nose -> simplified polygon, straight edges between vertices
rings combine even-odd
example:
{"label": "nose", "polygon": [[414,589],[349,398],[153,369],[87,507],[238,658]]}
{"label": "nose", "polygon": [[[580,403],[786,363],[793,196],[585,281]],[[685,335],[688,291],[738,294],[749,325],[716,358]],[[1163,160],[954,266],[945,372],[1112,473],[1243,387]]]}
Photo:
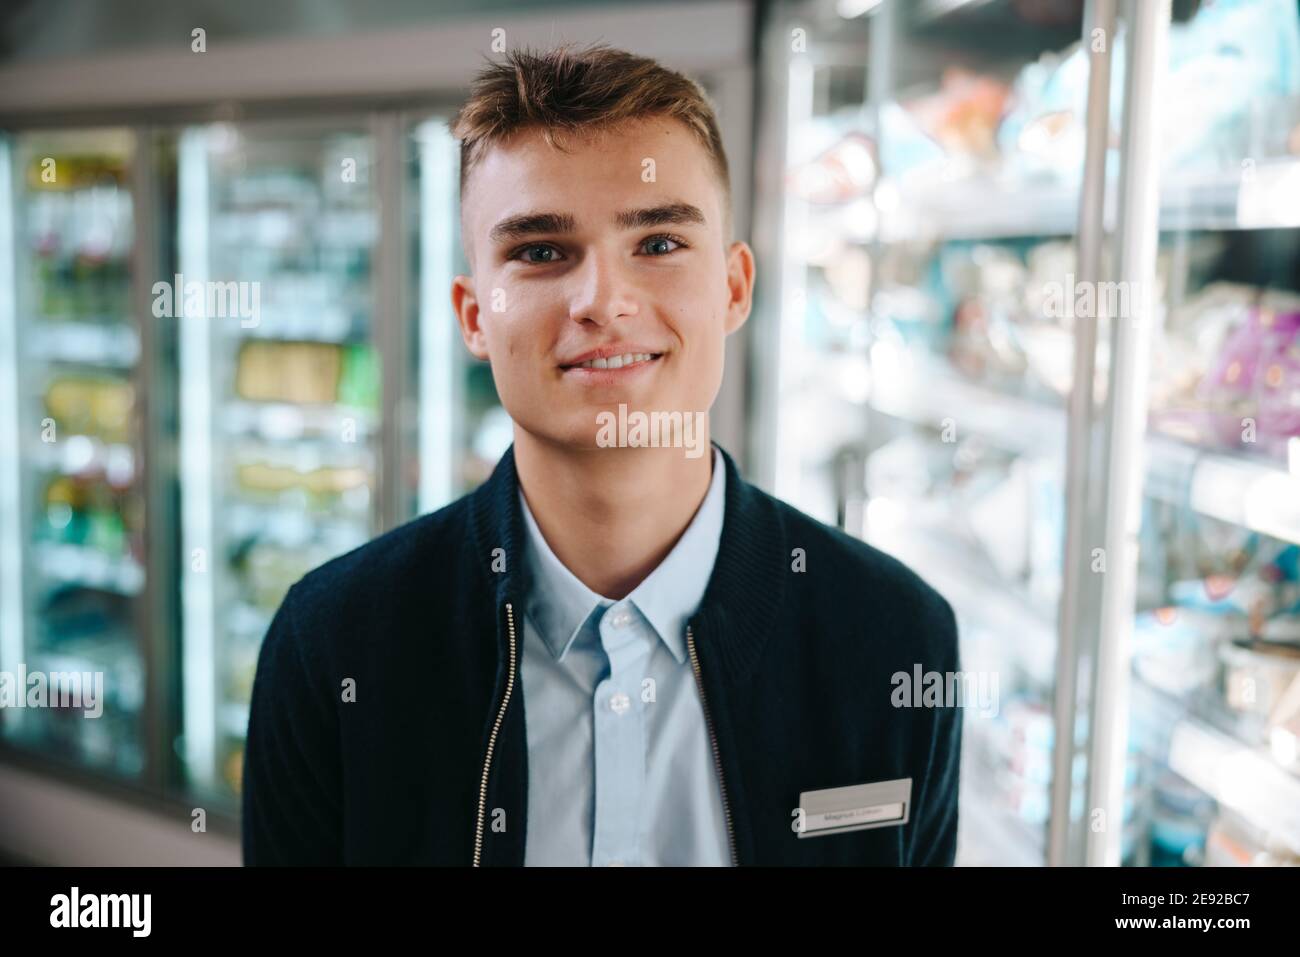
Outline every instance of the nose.
{"label": "nose", "polygon": [[614,251],[592,250],[585,255],[581,264],[571,275],[573,284],[570,299],[570,319],[580,323],[588,322],[602,327],[622,318],[635,316],[638,311],[637,295],[629,264]]}

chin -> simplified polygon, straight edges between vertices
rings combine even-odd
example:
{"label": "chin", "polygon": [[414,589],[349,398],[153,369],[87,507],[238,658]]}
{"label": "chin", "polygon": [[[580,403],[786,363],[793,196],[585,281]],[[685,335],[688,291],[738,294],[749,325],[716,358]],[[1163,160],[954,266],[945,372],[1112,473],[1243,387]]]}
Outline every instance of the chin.
{"label": "chin", "polygon": [[531,423],[524,419],[514,419],[523,430],[544,443],[573,451],[599,450],[596,437],[598,427],[595,414],[600,410],[593,409],[589,415],[566,416],[563,423],[554,418],[538,423]]}

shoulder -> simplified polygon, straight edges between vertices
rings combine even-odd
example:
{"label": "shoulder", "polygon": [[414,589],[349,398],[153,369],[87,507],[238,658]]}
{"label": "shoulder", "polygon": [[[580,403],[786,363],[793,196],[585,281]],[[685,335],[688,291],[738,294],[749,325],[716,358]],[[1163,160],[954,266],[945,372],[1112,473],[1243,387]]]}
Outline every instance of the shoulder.
{"label": "shoulder", "polygon": [[284,601],[298,622],[325,627],[341,622],[357,611],[374,614],[407,594],[418,593],[428,600],[459,585],[464,578],[475,573],[474,564],[465,562],[462,553],[466,542],[470,494],[434,512],[420,516],[316,567],[293,585]]}
{"label": "shoulder", "polygon": [[791,564],[801,556],[805,564],[805,588],[812,589],[811,599],[851,610],[845,617],[866,618],[878,629],[907,629],[912,642],[921,642],[940,657],[955,657],[957,638],[956,617],[948,600],[923,577],[923,570],[915,570],[883,550],[799,510],[788,503],[755,489],[768,503],[773,515],[781,522]]}

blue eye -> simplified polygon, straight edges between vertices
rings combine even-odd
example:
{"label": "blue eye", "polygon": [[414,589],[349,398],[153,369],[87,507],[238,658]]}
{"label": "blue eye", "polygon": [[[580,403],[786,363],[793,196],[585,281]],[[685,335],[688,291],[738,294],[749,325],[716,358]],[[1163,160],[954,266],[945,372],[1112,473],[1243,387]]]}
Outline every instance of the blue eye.
{"label": "blue eye", "polygon": [[[544,244],[533,244],[522,247],[513,254],[511,258],[521,258],[520,253],[525,262],[542,264],[556,261],[557,250],[552,246]],[[535,257],[530,254],[535,251],[547,254],[543,257]]]}
{"label": "blue eye", "polygon": [[662,256],[685,246],[684,241],[672,236],[662,235],[649,238],[643,241],[642,248],[646,250],[649,255],[656,256]]}

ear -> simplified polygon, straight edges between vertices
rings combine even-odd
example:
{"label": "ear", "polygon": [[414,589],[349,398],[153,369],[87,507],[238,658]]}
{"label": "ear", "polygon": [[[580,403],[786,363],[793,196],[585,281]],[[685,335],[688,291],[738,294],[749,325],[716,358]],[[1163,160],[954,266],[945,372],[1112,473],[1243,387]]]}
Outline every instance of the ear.
{"label": "ear", "polygon": [[480,323],[480,311],[471,276],[459,275],[453,279],[451,290],[452,303],[464,342],[470,352],[479,360],[489,360],[486,338]]}
{"label": "ear", "polygon": [[751,311],[755,271],[755,261],[752,251],[748,245],[740,240],[732,243],[727,252],[727,280],[729,295],[726,314],[725,333],[729,335],[741,327],[747,319]]}

